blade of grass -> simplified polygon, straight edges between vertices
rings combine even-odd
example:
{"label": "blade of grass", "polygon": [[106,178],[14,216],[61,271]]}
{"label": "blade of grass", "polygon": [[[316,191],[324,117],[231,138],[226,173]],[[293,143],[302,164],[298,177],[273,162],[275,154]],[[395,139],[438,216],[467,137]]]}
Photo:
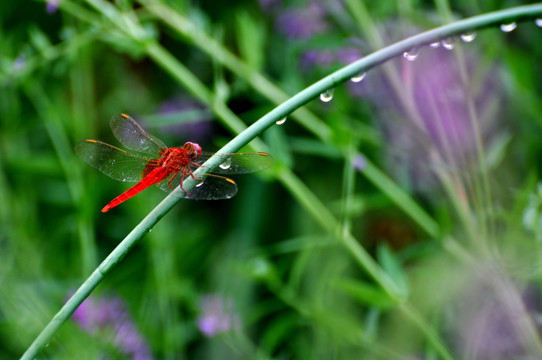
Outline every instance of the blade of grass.
{"label": "blade of grass", "polygon": [[[24,81],[23,86],[28,97],[40,115],[45,125],[46,130],[58,156],[67,182],[71,197],[76,204],[80,204],[84,200],[83,195],[83,177],[80,171],[80,167],[72,165],[75,160],[69,138],[64,125],[61,121],[62,117],[54,103],[52,103],[44,89],[40,87],[40,83],[33,81]],[[87,276],[96,266],[97,252],[92,224],[89,213],[84,212],[78,212],[77,217],[77,225],[81,250],[82,275]]]}

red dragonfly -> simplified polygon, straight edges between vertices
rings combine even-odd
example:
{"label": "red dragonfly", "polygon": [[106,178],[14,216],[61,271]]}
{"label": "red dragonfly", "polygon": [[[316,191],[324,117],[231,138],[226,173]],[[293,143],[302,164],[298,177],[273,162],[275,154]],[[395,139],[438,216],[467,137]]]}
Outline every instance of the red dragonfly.
{"label": "red dragonfly", "polygon": [[208,200],[227,199],[233,197],[237,192],[237,185],[233,180],[217,174],[227,175],[247,173],[269,168],[273,162],[272,157],[266,153],[257,152],[251,153],[235,153],[218,155],[221,159],[220,165],[215,168],[212,173],[197,177],[192,173],[214,154],[202,152],[201,146],[192,142],[186,142],[183,147],[174,147],[168,148],[162,141],[146,132],[136,121],[126,114],[121,114],[111,118],[110,125],[116,138],[127,148],[138,153],[132,153],[97,140],[85,140],[75,145],[75,151],[80,158],[92,166],[114,179],[125,182],[138,182],[134,186],[112,200],[101,211],[106,212],[132,197],[148,187],[155,184],[166,192],[170,192],[178,186],[182,187],[183,180],[189,176],[199,181],[190,192],[185,191],[187,199]]}

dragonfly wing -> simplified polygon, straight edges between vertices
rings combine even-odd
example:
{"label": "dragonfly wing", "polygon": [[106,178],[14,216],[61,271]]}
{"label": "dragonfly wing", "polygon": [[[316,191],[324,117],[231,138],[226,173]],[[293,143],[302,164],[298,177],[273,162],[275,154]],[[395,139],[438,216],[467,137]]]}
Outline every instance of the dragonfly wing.
{"label": "dragonfly wing", "polygon": [[[190,191],[186,195],[186,199],[201,200],[212,200],[229,199],[236,195],[237,191],[237,186],[235,182],[227,177],[208,175],[202,177],[203,181],[201,181]],[[177,176],[174,175],[156,185],[166,192],[170,192],[180,186],[182,177],[179,173]]]}
{"label": "dragonfly wing", "polygon": [[121,114],[113,117],[110,122],[111,128],[115,136],[126,148],[139,152],[150,154],[155,156],[159,155],[162,150],[167,148],[163,142],[157,138],[147,133],[136,121],[126,114]]}
{"label": "dragonfly wing", "polygon": [[130,153],[114,146],[95,140],[85,140],[76,144],[75,149],[76,154],[88,164],[114,179],[119,181],[130,182],[136,182],[141,180],[143,172],[146,166],[152,159]]}
{"label": "dragonfly wing", "polygon": [[[242,153],[220,154],[216,155],[221,158],[221,163],[211,171],[216,174],[232,175],[230,174],[243,174],[262,170],[271,167],[274,161],[272,157],[267,153],[255,152],[248,153]],[[196,164],[201,165],[213,155],[212,153],[204,153],[197,159]]]}

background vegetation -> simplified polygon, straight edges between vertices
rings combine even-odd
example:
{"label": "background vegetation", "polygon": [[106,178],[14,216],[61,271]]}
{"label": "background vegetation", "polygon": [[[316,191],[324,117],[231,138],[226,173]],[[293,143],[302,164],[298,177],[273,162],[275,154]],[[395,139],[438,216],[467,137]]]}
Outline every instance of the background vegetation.
{"label": "background vegetation", "polygon": [[[492,27],[410,52],[336,88],[321,101],[316,99],[261,135],[266,149],[275,159],[274,167],[262,173],[235,177],[240,193],[230,201],[181,201],[122,260],[46,346],[39,358],[138,359],[227,358],[330,359],[493,359],[541,357],[540,324],[540,266],[542,238],[541,132],[542,128],[542,21],[534,18],[503,29]],[[331,72],[393,42],[454,20],[522,4],[517,1],[338,1],[149,1],[53,1],[0,3],[0,358],[18,358],[68,298],[126,235],[166,195],[158,189],[149,189],[105,215],[98,210],[127,188],[89,167],[74,155],[73,144],[87,137],[118,145],[107,124],[114,114],[128,113],[171,147],[195,140],[207,151],[217,150],[238,133],[242,123],[251,124],[280,103]]]}

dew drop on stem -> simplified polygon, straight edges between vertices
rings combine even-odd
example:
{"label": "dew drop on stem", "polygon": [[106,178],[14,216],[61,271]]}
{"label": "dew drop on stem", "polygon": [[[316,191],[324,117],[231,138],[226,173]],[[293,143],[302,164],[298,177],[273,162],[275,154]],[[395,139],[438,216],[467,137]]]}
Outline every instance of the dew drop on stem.
{"label": "dew drop on stem", "polygon": [[352,77],[351,78],[350,80],[355,83],[359,83],[360,82],[365,78],[367,74],[366,72],[362,72],[362,73],[356,75]]}
{"label": "dew drop on stem", "polygon": [[194,186],[196,187],[201,187],[204,183],[204,181],[201,181]]}
{"label": "dew drop on stem", "polygon": [[442,46],[447,50],[453,50],[455,47],[455,43],[453,39],[452,38],[448,38],[441,41]]}
{"label": "dew drop on stem", "polygon": [[333,99],[333,95],[334,91],[333,89],[329,89],[320,94],[320,100],[323,102],[328,102],[332,100]]}
{"label": "dew drop on stem", "polygon": [[433,42],[428,45],[432,48],[436,48],[440,47],[440,42],[438,41],[434,42]]}
{"label": "dew drop on stem", "polygon": [[500,29],[504,32],[511,32],[517,28],[517,24],[514,22],[507,24],[502,24],[500,27]]}
{"label": "dew drop on stem", "polygon": [[226,160],[219,165],[219,167],[225,170],[229,169],[231,166],[232,161],[231,158],[227,158]]}
{"label": "dew drop on stem", "polygon": [[284,118],[277,120],[276,123],[277,125],[281,125],[285,123],[287,119],[287,117],[284,117]]}
{"label": "dew drop on stem", "polygon": [[539,27],[542,27],[542,18],[539,18],[535,19],[535,25]]}
{"label": "dew drop on stem", "polygon": [[417,49],[412,49],[412,50],[404,52],[403,55],[403,57],[409,61],[413,61],[416,60],[419,54]]}
{"label": "dew drop on stem", "polygon": [[462,34],[460,37],[463,42],[469,43],[473,41],[476,37],[478,35],[474,32],[470,33]]}

